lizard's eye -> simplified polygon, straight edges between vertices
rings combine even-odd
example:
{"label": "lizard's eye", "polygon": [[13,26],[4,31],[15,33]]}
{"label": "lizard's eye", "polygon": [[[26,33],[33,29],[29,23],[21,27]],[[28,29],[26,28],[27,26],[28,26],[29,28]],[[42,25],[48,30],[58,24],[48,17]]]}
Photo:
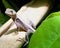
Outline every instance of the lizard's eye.
{"label": "lizard's eye", "polygon": [[13,15],[13,11],[9,11],[12,13]]}

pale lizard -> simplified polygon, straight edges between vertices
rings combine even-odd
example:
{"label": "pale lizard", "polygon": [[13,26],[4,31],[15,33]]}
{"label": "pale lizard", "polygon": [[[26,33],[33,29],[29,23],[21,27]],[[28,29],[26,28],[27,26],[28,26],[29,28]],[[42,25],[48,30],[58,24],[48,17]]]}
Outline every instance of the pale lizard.
{"label": "pale lizard", "polygon": [[[25,38],[25,41],[26,42],[24,46],[29,43],[28,42],[29,42],[29,38],[28,37],[30,33],[34,33],[35,32],[35,29],[32,26],[33,26],[32,22],[30,20],[31,24],[29,25],[29,24],[27,24],[26,22],[24,22],[24,20],[23,21],[21,17],[19,17],[16,15],[16,11],[14,11],[13,9],[9,9],[10,8],[6,9],[5,14],[6,14],[12,18],[17,27],[17,31],[20,30],[21,27],[24,31],[26,31],[26,38]],[[32,25],[31,24],[32,24]]]}

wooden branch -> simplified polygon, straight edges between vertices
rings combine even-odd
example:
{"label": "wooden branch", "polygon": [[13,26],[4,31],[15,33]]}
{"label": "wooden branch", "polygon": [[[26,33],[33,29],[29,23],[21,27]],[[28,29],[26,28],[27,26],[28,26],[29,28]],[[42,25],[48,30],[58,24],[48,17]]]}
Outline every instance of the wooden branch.
{"label": "wooden branch", "polygon": [[18,34],[15,34],[14,32],[6,35],[2,35],[0,38],[0,48],[18,48],[19,47],[20,48],[24,42],[25,38],[25,36],[26,32],[18,32]]}
{"label": "wooden branch", "polygon": [[11,20],[10,18],[4,25],[0,27],[0,36],[2,36],[6,31],[7,33],[7,31],[10,27],[13,22],[12,18]]}

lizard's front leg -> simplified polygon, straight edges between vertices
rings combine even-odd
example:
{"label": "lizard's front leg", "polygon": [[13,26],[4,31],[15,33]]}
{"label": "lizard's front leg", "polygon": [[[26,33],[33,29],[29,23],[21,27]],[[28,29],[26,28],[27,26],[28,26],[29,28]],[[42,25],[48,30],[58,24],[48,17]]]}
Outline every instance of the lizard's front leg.
{"label": "lizard's front leg", "polygon": [[21,27],[20,26],[19,20],[16,18],[14,22],[16,25],[17,29],[15,33],[18,34],[18,30],[19,32]]}

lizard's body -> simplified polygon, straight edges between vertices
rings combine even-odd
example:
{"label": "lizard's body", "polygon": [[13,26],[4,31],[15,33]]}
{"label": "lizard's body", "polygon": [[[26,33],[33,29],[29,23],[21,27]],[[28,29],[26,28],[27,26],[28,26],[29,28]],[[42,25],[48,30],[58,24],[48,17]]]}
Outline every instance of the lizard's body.
{"label": "lizard's body", "polygon": [[[28,37],[30,33],[34,33],[35,31],[36,30],[32,27],[33,26],[32,21],[31,23],[30,25],[28,24],[25,22],[24,21],[21,17],[16,15],[16,12],[12,9],[8,9],[10,8],[6,9],[5,13],[12,18],[15,23],[17,27],[17,31],[21,29],[19,28],[21,28],[26,31],[26,35],[25,42],[26,42],[25,46],[29,41]],[[31,25],[32,23],[32,25],[31,27]]]}

